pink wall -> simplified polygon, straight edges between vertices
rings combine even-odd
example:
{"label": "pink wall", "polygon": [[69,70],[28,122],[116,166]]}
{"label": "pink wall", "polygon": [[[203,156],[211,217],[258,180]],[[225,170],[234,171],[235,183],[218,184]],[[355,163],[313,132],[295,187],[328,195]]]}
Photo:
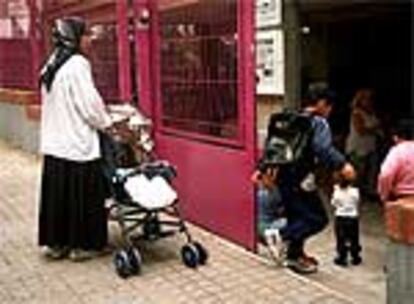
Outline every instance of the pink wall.
{"label": "pink wall", "polygon": [[0,87],[11,88],[29,89],[33,88],[32,60],[31,51],[31,43],[29,39],[0,39]]}
{"label": "pink wall", "polygon": [[40,37],[35,29],[38,13],[35,0],[11,0],[3,2],[1,6],[0,21],[0,87],[19,89],[32,89],[36,86],[38,69],[39,55],[37,41]]}

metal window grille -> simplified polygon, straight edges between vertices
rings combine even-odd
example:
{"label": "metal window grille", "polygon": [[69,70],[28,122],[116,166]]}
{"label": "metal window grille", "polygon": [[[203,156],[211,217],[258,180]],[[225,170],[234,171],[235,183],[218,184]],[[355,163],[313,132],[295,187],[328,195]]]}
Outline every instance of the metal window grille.
{"label": "metal window grille", "polygon": [[236,138],[238,130],[238,112],[237,95],[238,89],[237,66],[237,0],[201,0],[188,5],[178,6],[170,10],[161,10],[160,20],[161,54],[161,63],[162,122],[164,126],[222,138]]}
{"label": "metal window grille", "polygon": [[30,18],[30,11],[26,0],[0,0],[0,87],[11,88],[19,88],[28,89],[33,87],[32,62],[30,38],[29,34]]}
{"label": "metal window grille", "polygon": [[96,37],[92,42],[92,51],[90,55],[91,64],[95,83],[100,93],[104,97],[105,102],[112,103],[119,101],[120,95],[118,76],[119,71],[118,62],[118,47],[116,28],[116,22],[112,23],[99,23],[94,25],[93,27],[98,33]]}

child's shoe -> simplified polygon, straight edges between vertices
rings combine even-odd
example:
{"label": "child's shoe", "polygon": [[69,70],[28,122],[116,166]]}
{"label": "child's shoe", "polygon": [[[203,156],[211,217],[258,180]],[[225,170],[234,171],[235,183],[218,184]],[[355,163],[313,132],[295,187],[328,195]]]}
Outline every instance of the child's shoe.
{"label": "child's shoe", "polygon": [[351,261],[352,265],[355,265],[356,266],[361,264],[362,262],[362,258],[359,256],[355,256],[357,257],[353,257]]}
{"label": "child's shoe", "polygon": [[280,234],[280,233],[279,229],[271,228],[264,230],[264,237],[265,243],[266,245],[269,250],[270,254],[274,260],[278,265],[283,265],[286,258],[287,247]]}
{"label": "child's shoe", "polygon": [[345,267],[348,266],[348,263],[346,258],[341,257],[337,257],[334,259],[334,263],[339,266]]}

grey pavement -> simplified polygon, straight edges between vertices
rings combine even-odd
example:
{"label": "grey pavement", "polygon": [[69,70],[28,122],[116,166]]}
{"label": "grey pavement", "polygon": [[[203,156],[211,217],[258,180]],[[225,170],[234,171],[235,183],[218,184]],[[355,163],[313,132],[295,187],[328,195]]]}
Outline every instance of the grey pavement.
{"label": "grey pavement", "polygon": [[[379,203],[367,202],[361,202],[360,221],[362,253],[363,263],[358,266],[341,267],[334,264],[333,260],[335,256],[335,241],[333,229],[332,209],[329,206],[327,197],[325,197],[326,207],[330,216],[330,226],[320,234],[310,239],[309,245],[306,248],[307,253],[316,256],[320,262],[319,270],[317,274],[308,275],[307,279],[323,284],[324,286],[341,294],[357,303],[372,304],[381,304],[386,302],[386,278],[385,274],[386,248],[387,239],[385,234],[382,207]],[[262,248],[258,251],[262,256],[267,257],[267,251]]]}
{"label": "grey pavement", "polygon": [[[105,304],[202,303],[276,303],[292,304],[369,303],[360,301],[371,297],[371,303],[382,303],[383,278],[374,262],[368,261],[358,269],[338,269],[330,264],[333,245],[329,231],[316,239],[311,245],[323,260],[320,273],[310,277],[302,277],[293,273],[286,269],[277,268],[268,260],[259,255],[252,254],[200,228],[190,225],[191,232],[209,249],[210,259],[207,265],[196,270],[186,268],[180,261],[179,252],[184,240],[179,236],[142,246],[144,265],[142,274],[125,280],[118,278],[113,269],[111,253],[78,264],[67,260],[51,262],[42,257],[36,244],[37,222],[37,202],[41,161],[39,157],[19,151],[0,141],[0,303],[101,303]],[[115,246],[120,243],[119,230],[116,223],[110,223],[110,243]],[[364,283],[368,283],[370,292],[366,293]],[[373,247],[378,247],[373,236]],[[350,283],[341,288],[342,282]],[[354,289],[351,293],[349,287]]]}

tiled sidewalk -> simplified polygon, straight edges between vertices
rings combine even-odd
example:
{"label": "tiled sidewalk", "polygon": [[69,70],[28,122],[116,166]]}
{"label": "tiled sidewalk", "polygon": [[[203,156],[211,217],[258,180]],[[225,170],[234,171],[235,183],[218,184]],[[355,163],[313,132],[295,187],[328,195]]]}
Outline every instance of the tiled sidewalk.
{"label": "tiled sidewalk", "polygon": [[[277,269],[271,264],[213,235],[195,227],[191,227],[194,235],[209,249],[210,259],[207,265],[195,271],[187,268],[182,264],[178,255],[182,242],[180,237],[160,241],[143,247],[144,266],[142,275],[125,280],[118,278],[113,269],[111,254],[81,263],[74,263],[69,261],[51,262],[41,257],[36,242],[37,199],[40,168],[40,160],[36,157],[11,148],[0,141],[0,303],[103,303],[107,304],[200,303],[273,303],[297,304],[314,303],[320,304],[337,303],[353,303],[340,294],[316,282],[298,276],[285,269]],[[111,243],[115,245],[119,238],[117,226],[111,223]]]}

